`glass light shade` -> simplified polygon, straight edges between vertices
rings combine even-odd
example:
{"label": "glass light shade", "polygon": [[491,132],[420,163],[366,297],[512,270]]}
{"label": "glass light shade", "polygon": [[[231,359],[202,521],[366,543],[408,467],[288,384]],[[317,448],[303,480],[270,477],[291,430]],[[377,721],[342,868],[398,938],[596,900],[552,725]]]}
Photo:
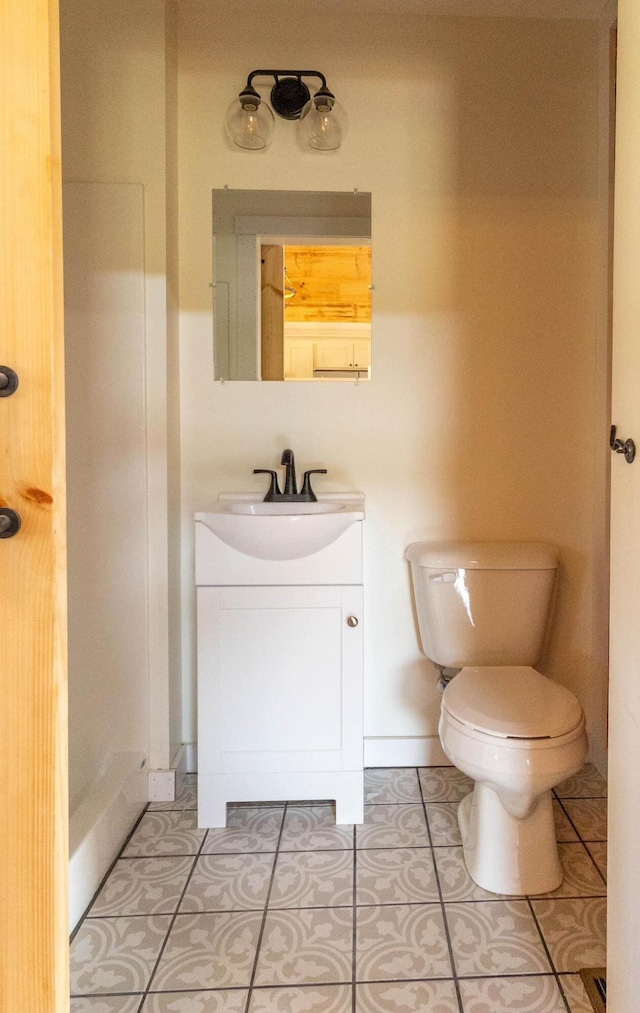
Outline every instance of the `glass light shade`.
{"label": "glass light shade", "polygon": [[231,141],[236,145],[242,148],[252,150],[258,150],[266,147],[272,139],[274,126],[274,116],[269,106],[265,103],[258,100],[251,101],[235,99],[230,105],[225,120],[226,131]]}
{"label": "glass light shade", "polygon": [[343,107],[333,97],[321,91],[314,96],[303,108],[298,125],[298,137],[303,146],[322,151],[329,151],[339,148],[347,132],[347,118]]}

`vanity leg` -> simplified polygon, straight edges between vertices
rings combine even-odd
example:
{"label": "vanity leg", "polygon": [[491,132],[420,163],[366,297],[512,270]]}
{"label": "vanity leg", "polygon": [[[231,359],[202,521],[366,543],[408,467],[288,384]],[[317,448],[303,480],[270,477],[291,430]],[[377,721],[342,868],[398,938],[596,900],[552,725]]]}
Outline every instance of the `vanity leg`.
{"label": "vanity leg", "polygon": [[360,772],[350,776],[336,797],[336,824],[362,824],[364,820],[364,793],[363,774]]}
{"label": "vanity leg", "polygon": [[220,792],[215,783],[215,777],[198,776],[198,828],[226,828],[227,822],[227,797]]}

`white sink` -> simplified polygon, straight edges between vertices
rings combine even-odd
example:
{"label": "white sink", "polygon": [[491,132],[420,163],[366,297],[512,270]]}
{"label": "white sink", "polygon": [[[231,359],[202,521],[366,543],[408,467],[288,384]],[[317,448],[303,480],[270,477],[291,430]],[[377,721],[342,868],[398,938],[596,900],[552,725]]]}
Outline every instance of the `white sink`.
{"label": "white sink", "polygon": [[224,509],[230,513],[239,514],[249,514],[257,516],[297,516],[313,514],[335,513],[345,508],[345,504],[341,502],[316,502],[312,503],[270,502],[232,502],[225,504]]}
{"label": "white sink", "polygon": [[325,548],[338,538],[353,524],[364,519],[364,495],[357,493],[325,495],[317,503],[267,503],[252,494],[222,494],[219,498],[219,507],[216,511],[195,513],[195,520],[202,523],[228,546],[246,555],[266,560],[291,560],[311,555]]}

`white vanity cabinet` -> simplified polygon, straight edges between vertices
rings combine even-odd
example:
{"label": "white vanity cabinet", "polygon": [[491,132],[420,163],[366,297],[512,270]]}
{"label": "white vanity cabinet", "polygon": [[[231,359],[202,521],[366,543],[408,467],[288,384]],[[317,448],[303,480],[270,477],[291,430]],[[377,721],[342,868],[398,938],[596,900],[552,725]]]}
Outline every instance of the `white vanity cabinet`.
{"label": "white vanity cabinet", "polygon": [[198,711],[198,825],[218,828],[226,825],[226,802],[307,799],[335,799],[337,823],[363,822],[363,653],[362,522],[354,523],[328,546],[307,557],[289,560],[254,559],[226,545],[202,523],[196,520]]}

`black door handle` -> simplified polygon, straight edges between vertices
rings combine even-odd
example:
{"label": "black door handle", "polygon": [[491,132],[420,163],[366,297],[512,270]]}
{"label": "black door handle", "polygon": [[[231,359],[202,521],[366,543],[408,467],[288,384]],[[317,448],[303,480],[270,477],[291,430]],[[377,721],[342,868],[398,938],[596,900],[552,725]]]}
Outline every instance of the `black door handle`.
{"label": "black door handle", "polygon": [[630,438],[624,441],[616,437],[616,426],[612,424],[610,432],[610,438],[609,442],[611,448],[614,452],[623,454],[627,463],[632,463],[635,457],[636,449],[634,441]]}

